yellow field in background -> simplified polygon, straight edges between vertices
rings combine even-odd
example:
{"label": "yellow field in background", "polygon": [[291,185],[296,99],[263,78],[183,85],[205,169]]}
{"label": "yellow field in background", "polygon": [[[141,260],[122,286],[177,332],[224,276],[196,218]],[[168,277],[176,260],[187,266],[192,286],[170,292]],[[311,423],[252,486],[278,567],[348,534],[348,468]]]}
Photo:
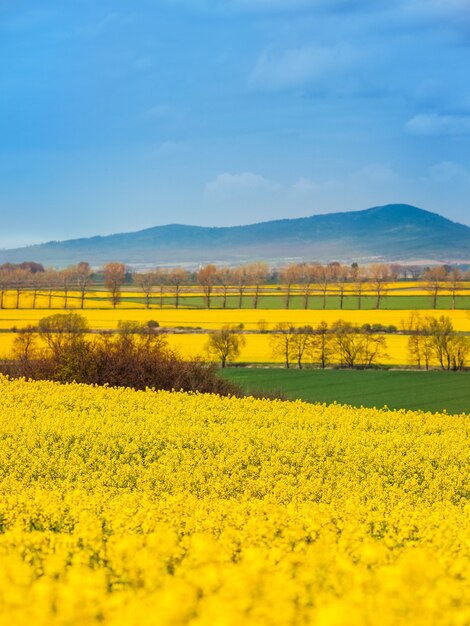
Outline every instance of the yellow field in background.
{"label": "yellow field in background", "polygon": [[[98,291],[94,292],[87,292],[84,305],[86,309],[94,309],[113,308],[109,297],[104,291]],[[20,294],[19,303],[20,309],[28,309],[33,307],[33,294],[30,292],[25,292]],[[49,294],[40,292],[36,298],[35,308],[41,310],[49,310]],[[81,297],[79,293],[70,291],[67,298],[67,306],[71,309],[79,309],[81,304]],[[55,291],[52,295],[51,306],[53,310],[64,306],[65,298],[63,292],[59,291]],[[4,305],[6,310],[12,311],[16,310],[16,294],[12,292],[7,292],[4,297]],[[137,302],[126,302],[125,300],[117,306],[121,309],[127,309],[144,308],[144,304]],[[142,293],[137,293],[127,292],[122,296],[125,298],[142,298]]]}
{"label": "yellow field in background", "polygon": [[[283,362],[283,358],[273,356],[270,341],[270,336],[266,334],[250,334],[244,336],[247,344],[241,349],[241,353],[236,362],[260,363],[269,362],[279,363]],[[184,358],[189,358],[204,354],[204,350],[208,335],[200,334],[188,334],[184,335],[169,335],[169,345],[179,351]],[[407,354],[407,343],[408,337],[400,335],[386,335],[388,357],[380,360],[384,364],[392,364],[403,365],[407,364],[408,359]]]}
{"label": "yellow field in background", "polygon": [[[230,310],[214,309],[210,310],[202,309],[195,310],[175,309],[153,309],[111,310],[86,310],[78,312],[87,318],[92,329],[115,329],[119,320],[134,320],[142,322],[153,320],[166,327],[199,327],[205,329],[219,328],[224,325],[242,325],[249,330],[257,330],[260,321],[266,324],[266,329],[272,328],[276,323],[287,322],[295,326],[316,325],[323,320],[331,323],[341,318],[354,324],[375,323],[400,327],[401,321],[409,317],[410,311],[392,310],[349,311],[327,310],[287,310],[283,309],[263,310],[238,309]],[[26,309],[12,310],[4,309],[0,311],[0,329],[9,329],[13,327],[23,327],[29,324],[35,324],[45,316],[64,311],[50,311]],[[437,316],[445,315],[450,317],[457,331],[470,332],[470,312],[462,310],[450,311],[436,310],[421,310],[420,316]]]}
{"label": "yellow field in background", "polygon": [[[236,362],[259,363],[282,363],[282,358],[273,356],[268,334],[245,334],[246,345],[241,349],[241,353]],[[205,346],[208,338],[208,334],[171,334],[167,336],[169,346],[179,352],[183,358],[190,359],[200,356],[205,357]],[[381,363],[403,365],[407,364],[407,337],[400,335],[386,335],[388,358],[380,359]],[[0,358],[5,358],[9,356],[15,335],[14,333],[0,333]]]}

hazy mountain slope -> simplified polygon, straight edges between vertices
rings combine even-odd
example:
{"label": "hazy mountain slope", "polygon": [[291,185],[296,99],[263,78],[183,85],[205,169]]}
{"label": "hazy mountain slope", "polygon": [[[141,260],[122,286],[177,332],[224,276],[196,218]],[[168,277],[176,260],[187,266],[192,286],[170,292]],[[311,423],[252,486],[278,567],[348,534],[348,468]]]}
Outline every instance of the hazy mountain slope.
{"label": "hazy mountain slope", "polygon": [[11,250],[0,251],[0,262],[33,260],[52,265],[65,265],[84,260],[96,265],[113,259],[129,263],[156,264],[220,262],[241,262],[257,259],[280,261],[287,259],[331,260],[376,259],[393,260],[432,259],[445,261],[470,259],[470,227],[455,223],[436,214],[407,205],[388,205],[360,211],[320,215],[303,218],[279,220],[244,226],[217,228],[177,225],[160,226],[135,232],[49,243]]}

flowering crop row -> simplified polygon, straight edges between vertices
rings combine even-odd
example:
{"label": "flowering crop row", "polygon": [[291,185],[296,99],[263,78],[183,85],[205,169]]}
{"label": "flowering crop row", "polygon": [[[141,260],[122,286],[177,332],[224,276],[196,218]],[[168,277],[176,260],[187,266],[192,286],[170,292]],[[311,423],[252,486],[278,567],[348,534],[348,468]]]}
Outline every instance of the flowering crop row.
{"label": "flowering crop row", "polygon": [[89,624],[113,625],[276,626],[428,625],[463,626],[470,622],[469,593],[470,566],[468,417],[390,411],[187,394],[88,387],[0,378],[0,623],[42,626]]}
{"label": "flowering crop row", "polygon": [[[212,329],[226,325],[235,326],[242,323],[247,330],[272,329],[278,322],[286,322],[294,326],[317,325],[323,320],[330,324],[341,318],[353,324],[361,325],[365,323],[400,326],[410,315],[410,311],[398,310],[379,310],[375,311],[359,310],[340,311],[336,310],[292,310],[278,309],[268,310],[240,309],[233,310],[213,309],[186,310],[180,309],[86,310],[78,312],[86,317],[92,329],[115,329],[121,319],[130,319],[142,322],[153,320],[166,327],[182,327]],[[7,330],[15,326],[19,328],[29,324],[36,325],[41,318],[52,313],[44,310],[21,309],[17,310],[0,309],[0,329]],[[464,310],[446,311],[420,310],[421,317],[438,317],[444,314],[451,319],[456,331],[470,332],[470,313]],[[67,312],[62,309],[51,312]]]}
{"label": "flowering crop row", "polygon": [[[269,334],[246,334],[245,338],[246,342],[235,362],[248,363],[283,363],[283,355],[273,355]],[[168,345],[179,353],[185,359],[190,359],[200,356],[207,358],[205,348],[209,335],[205,333],[197,334],[185,334],[167,334]],[[402,335],[387,335],[386,339],[388,356],[380,360],[385,364],[391,364],[404,365],[408,363],[407,342],[409,337]],[[0,358],[11,356],[11,351],[16,333],[0,333]]]}

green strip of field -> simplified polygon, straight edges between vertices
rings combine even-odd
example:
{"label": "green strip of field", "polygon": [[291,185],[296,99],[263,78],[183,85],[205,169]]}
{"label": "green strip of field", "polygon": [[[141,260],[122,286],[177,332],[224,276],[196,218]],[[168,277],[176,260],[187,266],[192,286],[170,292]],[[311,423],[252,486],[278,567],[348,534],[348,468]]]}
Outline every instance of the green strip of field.
{"label": "green strip of field", "polygon": [[300,399],[310,402],[336,402],[355,406],[400,408],[438,412],[446,411],[450,413],[470,413],[470,373],[466,372],[416,371],[379,371],[375,370],[357,371],[333,370],[287,370],[271,368],[231,368],[220,372],[223,376],[241,386],[247,392],[258,390],[283,393],[288,399]]}
{"label": "green strip of field", "polygon": [[[387,310],[410,310],[429,309],[433,308],[433,298],[425,295],[392,295],[381,298],[380,309]],[[257,308],[261,310],[282,309],[286,307],[285,296],[270,295],[259,297]],[[180,308],[197,309],[205,309],[207,305],[203,297],[198,295],[181,295],[179,302]],[[343,310],[358,310],[359,306],[358,299],[353,296],[346,296],[343,301]],[[340,298],[336,296],[327,296],[325,306],[326,310],[341,310]],[[364,310],[374,310],[376,306],[376,298],[372,296],[365,296],[361,299],[360,308]],[[440,296],[437,300],[436,309],[448,310],[452,308],[452,298],[448,296]],[[323,298],[314,295],[309,300],[307,309],[312,310],[323,310]],[[290,299],[289,308],[293,310],[304,309],[306,304],[301,296],[294,296]],[[459,296],[454,304],[456,309],[470,309],[470,296]],[[239,309],[238,297],[228,296],[225,309]],[[218,309],[223,308],[223,299],[219,296],[212,296],[211,301],[211,308]],[[242,300],[242,309],[253,309],[253,298],[245,295]],[[145,298],[123,296],[122,301],[145,304]],[[166,296],[163,300],[164,307],[175,307],[175,298]],[[160,304],[160,298],[153,296],[150,301],[152,308],[158,309]]]}

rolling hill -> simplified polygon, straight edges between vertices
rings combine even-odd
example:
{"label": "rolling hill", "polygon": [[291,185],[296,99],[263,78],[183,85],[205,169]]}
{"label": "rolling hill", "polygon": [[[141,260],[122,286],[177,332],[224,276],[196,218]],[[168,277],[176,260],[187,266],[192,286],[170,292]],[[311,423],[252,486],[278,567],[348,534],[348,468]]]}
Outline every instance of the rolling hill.
{"label": "rolling hill", "polygon": [[47,243],[21,248],[0,251],[0,262],[17,262],[31,260],[59,267],[85,260],[96,266],[109,261],[118,260],[131,265],[167,265],[184,264],[193,265],[210,262],[223,263],[240,263],[257,259],[278,262],[289,260],[350,261],[372,262],[381,260],[394,261],[432,260],[439,261],[470,261],[470,227],[453,222],[437,214],[405,204],[394,204],[357,211],[318,215],[302,218],[277,220],[244,226],[224,227],[200,227],[174,224],[149,228],[141,231]]}

